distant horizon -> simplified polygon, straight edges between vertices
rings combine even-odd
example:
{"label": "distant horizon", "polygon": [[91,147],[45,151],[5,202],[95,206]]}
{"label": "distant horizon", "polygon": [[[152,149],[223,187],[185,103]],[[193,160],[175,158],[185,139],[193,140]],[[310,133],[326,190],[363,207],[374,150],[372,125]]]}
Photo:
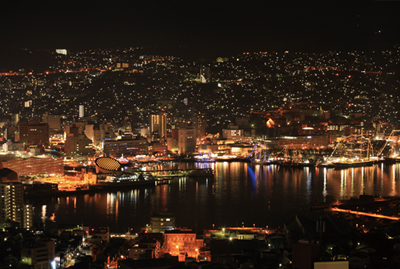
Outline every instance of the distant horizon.
{"label": "distant horizon", "polygon": [[96,47],[71,47],[65,46],[55,47],[15,47],[0,45],[0,71],[16,71],[19,69],[29,68],[38,71],[42,71],[47,68],[52,63],[53,59],[51,54],[47,54],[47,52],[52,53],[57,49],[66,49],[71,52],[80,52],[88,50],[111,49],[139,48],[138,50],[143,52],[143,54],[149,54],[180,57],[184,60],[191,61],[210,60],[214,60],[218,57],[231,57],[246,52],[254,53],[263,52],[273,52],[282,53],[286,51],[292,52],[313,53],[326,53],[330,51],[361,51],[370,52],[378,50],[388,50],[396,46],[400,46],[400,42],[391,44],[381,44],[375,47],[366,46],[357,48],[339,48],[313,50],[312,48],[306,49],[284,48],[279,49],[245,48],[231,47],[226,49],[218,47],[213,49],[201,48],[194,46],[164,45],[132,46]]}

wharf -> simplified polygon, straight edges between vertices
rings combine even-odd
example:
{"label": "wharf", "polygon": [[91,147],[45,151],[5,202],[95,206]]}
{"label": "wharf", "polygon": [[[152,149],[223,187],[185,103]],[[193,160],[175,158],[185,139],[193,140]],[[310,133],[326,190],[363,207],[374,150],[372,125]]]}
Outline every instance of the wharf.
{"label": "wharf", "polygon": [[[70,186],[65,189],[65,185],[59,189],[54,188],[48,189],[35,188],[34,190],[30,190],[26,189],[25,196],[27,199],[31,199],[47,197],[57,197],[70,196],[84,194],[93,194],[99,192],[119,190],[126,190],[138,188],[148,188],[163,184],[168,184],[175,178],[182,177],[195,178],[214,179],[214,174],[213,169],[208,169],[172,170],[158,170],[143,172],[142,175],[148,179],[138,180],[125,180],[103,181],[93,184],[84,184],[73,187]],[[53,185],[58,185],[58,183],[54,183]],[[165,174],[161,174],[162,171]]]}

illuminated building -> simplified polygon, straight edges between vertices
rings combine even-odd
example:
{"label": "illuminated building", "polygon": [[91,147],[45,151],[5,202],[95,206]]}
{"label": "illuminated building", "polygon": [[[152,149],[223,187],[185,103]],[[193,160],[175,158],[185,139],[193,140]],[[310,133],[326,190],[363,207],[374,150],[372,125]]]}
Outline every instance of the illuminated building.
{"label": "illuminated building", "polygon": [[0,206],[1,210],[0,215],[0,222],[2,223],[6,221],[12,221],[20,223],[22,226],[23,222],[23,214],[24,210],[23,197],[23,187],[22,183],[18,180],[18,174],[12,170],[7,168],[3,168],[3,164],[0,160],[0,190],[1,194],[0,201]]}
{"label": "illuminated building", "polygon": [[269,147],[281,149],[285,147],[292,149],[311,148],[323,147],[327,147],[329,144],[329,137],[327,136],[283,136],[285,137],[280,137],[276,139],[268,139],[264,141],[266,142]]}
{"label": "illuminated building", "polygon": [[67,50],[65,49],[56,49],[56,53],[58,54],[67,55]]}
{"label": "illuminated building", "polygon": [[161,114],[155,115],[151,115],[150,129],[150,133],[153,134],[158,134],[159,137],[166,139],[167,135],[167,114],[163,112],[159,113]]}
{"label": "illuminated building", "polygon": [[25,229],[30,230],[33,226],[33,206],[29,204],[25,204],[23,208],[23,220],[22,227]]}
{"label": "illuminated building", "polygon": [[105,140],[103,145],[103,149],[104,153],[112,155],[117,155],[124,154],[125,156],[130,154],[133,155],[144,155],[148,154],[148,144],[147,139],[141,138],[137,139],[132,139],[110,140]]}
{"label": "illuminated building", "polygon": [[180,261],[184,261],[186,256],[189,257],[196,258],[198,257],[200,248],[204,246],[203,239],[198,239],[195,232],[191,231],[179,231],[173,230],[175,231],[166,231],[164,235],[164,245],[163,252],[168,253],[173,256],[178,256]]}
{"label": "illuminated building", "polygon": [[46,123],[44,123],[37,121],[32,120],[27,123],[20,123],[18,128],[19,132],[19,136],[20,142],[24,143],[27,145],[37,144],[48,145],[49,143],[49,125]]}
{"label": "illuminated building", "polygon": [[24,242],[24,246],[21,250],[21,261],[35,268],[50,269],[52,268],[51,263],[53,262],[55,255],[55,241],[51,240],[47,241],[41,240],[40,241]]}
{"label": "illuminated building", "polygon": [[64,163],[63,158],[53,158],[49,156],[45,156],[47,157],[39,158],[17,159],[12,159],[4,162],[8,168],[13,170],[21,176],[31,175],[44,174],[62,174],[64,171]]}
{"label": "illuminated building", "polygon": [[243,140],[244,134],[244,133],[243,129],[239,129],[238,126],[235,126],[231,125],[227,127],[229,128],[227,129],[222,129],[222,137],[225,139],[232,139],[236,141],[241,140],[239,141]]}
{"label": "illuminated building", "polygon": [[84,116],[84,105],[79,105],[79,118],[83,118]]}

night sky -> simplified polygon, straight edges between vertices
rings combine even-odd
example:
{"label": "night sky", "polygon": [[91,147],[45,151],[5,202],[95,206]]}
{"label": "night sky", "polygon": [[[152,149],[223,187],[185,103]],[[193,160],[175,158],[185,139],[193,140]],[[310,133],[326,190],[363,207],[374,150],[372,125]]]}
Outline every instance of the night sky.
{"label": "night sky", "polygon": [[228,54],[233,52],[258,50],[267,51],[273,50],[277,51],[290,50],[315,51],[350,49],[368,49],[400,43],[400,1],[310,1],[231,1],[202,1],[190,0],[154,1],[150,0],[142,1],[58,1],[8,1],[2,4],[2,13],[0,20],[2,41],[1,48],[66,48],[73,49],[148,46],[180,46],[185,47],[198,54]]}

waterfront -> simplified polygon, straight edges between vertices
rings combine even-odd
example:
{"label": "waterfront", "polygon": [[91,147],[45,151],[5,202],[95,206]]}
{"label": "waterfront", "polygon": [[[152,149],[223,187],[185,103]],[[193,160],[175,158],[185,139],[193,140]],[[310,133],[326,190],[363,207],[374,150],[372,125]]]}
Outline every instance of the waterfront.
{"label": "waterfront", "polygon": [[400,164],[378,164],[371,166],[338,170],[323,168],[286,168],[275,165],[263,166],[237,162],[219,162],[215,163],[186,163],[176,164],[176,168],[212,168],[215,172],[215,179],[181,178],[172,179],[170,184],[155,186],[124,191],[118,191],[34,200],[35,214],[34,219],[35,223],[42,223],[48,228],[58,224],[83,224],[96,227],[107,226],[114,232],[125,232],[132,228],[137,231],[148,224],[153,212],[170,212],[176,214],[176,226],[195,228],[210,228],[214,223],[216,227],[241,225],[252,226],[269,226],[277,228],[293,218],[295,214],[311,215],[311,206],[316,203],[358,197],[362,194],[378,196],[396,196],[400,194]]}

